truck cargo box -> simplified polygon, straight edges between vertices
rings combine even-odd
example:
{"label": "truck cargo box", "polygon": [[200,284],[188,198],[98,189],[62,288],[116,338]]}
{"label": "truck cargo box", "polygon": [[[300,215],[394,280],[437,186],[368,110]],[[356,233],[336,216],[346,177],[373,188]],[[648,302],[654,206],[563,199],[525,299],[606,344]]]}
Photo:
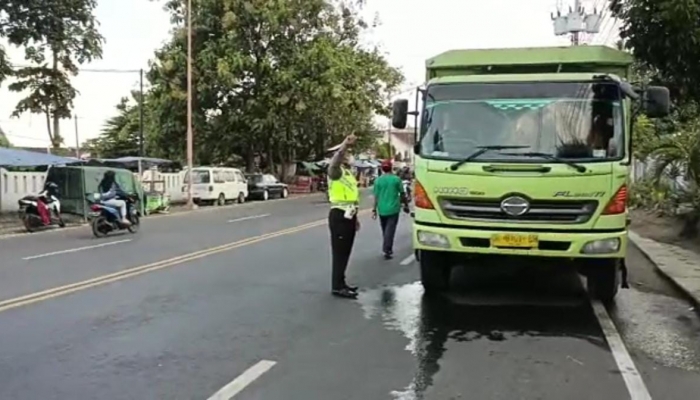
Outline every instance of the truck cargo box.
{"label": "truck cargo box", "polygon": [[607,73],[614,74],[624,79],[629,79],[631,65],[634,58],[628,53],[605,46],[571,46],[569,47],[511,48],[503,49],[486,49],[452,50],[440,54],[426,61],[426,80],[438,77],[462,75],[531,74],[566,73]]}

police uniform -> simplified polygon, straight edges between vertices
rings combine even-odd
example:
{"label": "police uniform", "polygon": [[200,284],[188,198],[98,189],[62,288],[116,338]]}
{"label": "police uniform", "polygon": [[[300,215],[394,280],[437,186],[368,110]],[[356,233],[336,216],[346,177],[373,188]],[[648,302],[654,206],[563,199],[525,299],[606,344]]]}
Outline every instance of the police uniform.
{"label": "police uniform", "polygon": [[345,274],[357,230],[357,215],[359,208],[359,189],[356,179],[350,170],[343,168],[341,178],[334,180],[329,180],[328,190],[331,207],[329,214],[329,226],[331,237],[332,261],[332,291],[339,291],[348,288],[345,278]]}

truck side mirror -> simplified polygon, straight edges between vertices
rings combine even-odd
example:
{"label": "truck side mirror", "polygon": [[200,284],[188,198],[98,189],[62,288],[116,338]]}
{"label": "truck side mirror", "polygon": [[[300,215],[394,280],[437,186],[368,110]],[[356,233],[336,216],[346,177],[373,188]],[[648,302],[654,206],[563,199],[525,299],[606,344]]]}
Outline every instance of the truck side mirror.
{"label": "truck side mirror", "polygon": [[392,109],[392,127],[399,129],[403,129],[407,126],[408,108],[408,99],[400,99],[393,102]]}
{"label": "truck side mirror", "polygon": [[643,99],[644,103],[644,113],[650,118],[660,118],[668,116],[670,112],[670,93],[668,88],[660,86],[651,86],[646,89]]}

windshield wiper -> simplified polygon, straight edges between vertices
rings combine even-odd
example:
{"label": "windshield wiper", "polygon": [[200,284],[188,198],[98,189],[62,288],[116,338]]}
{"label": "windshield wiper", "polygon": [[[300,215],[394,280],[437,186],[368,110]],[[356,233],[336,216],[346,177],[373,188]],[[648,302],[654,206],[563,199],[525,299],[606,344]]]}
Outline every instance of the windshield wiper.
{"label": "windshield wiper", "polygon": [[548,153],[534,152],[530,152],[518,153],[515,152],[511,153],[502,153],[502,154],[510,156],[538,157],[547,159],[558,162],[563,163],[571,167],[576,169],[578,172],[583,173],[587,171],[586,167],[584,166],[567,160]]}
{"label": "windshield wiper", "polygon": [[489,151],[520,149],[528,148],[531,146],[523,145],[495,145],[491,146],[478,146],[476,151],[465,158],[456,162],[450,166],[451,171],[456,171],[459,167]]}

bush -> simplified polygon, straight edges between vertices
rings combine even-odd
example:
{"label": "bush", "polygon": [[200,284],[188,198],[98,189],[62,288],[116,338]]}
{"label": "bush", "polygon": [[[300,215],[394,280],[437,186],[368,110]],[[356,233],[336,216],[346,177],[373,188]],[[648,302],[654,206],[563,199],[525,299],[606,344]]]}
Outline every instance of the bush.
{"label": "bush", "polygon": [[632,208],[639,208],[649,210],[657,211],[665,215],[673,215],[678,205],[678,199],[674,192],[669,184],[663,181],[658,181],[654,179],[642,179],[632,184],[630,188],[628,205]]}

